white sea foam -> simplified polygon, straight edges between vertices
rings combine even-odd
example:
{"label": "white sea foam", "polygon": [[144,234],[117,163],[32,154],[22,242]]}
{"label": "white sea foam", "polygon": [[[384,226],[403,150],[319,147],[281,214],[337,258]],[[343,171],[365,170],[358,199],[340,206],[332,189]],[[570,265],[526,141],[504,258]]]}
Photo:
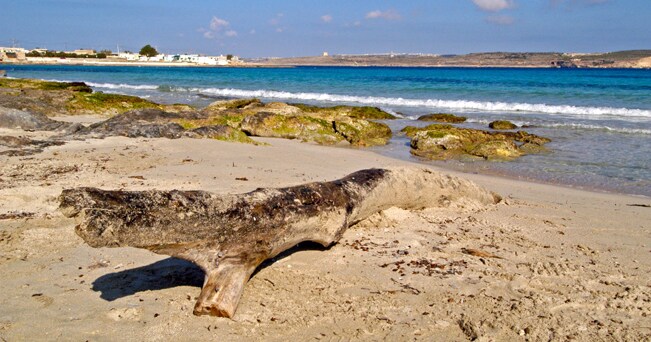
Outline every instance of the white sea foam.
{"label": "white sea foam", "polygon": [[[612,127],[604,125],[595,125],[579,123],[545,123],[547,122],[539,123],[520,121],[510,121],[520,127],[525,126],[529,126],[545,128],[556,128],[576,130],[586,130],[630,134],[651,135],[651,129],[643,129],[619,127]],[[467,122],[488,125],[492,120],[480,119],[468,119]]]}
{"label": "white sea foam", "polygon": [[187,90],[209,95],[237,97],[254,97],[293,100],[302,100],[328,102],[345,102],[379,106],[431,107],[436,108],[444,108],[462,110],[521,112],[534,112],[550,114],[559,114],[593,116],[651,117],[651,110],[605,107],[591,107],[564,105],[556,105],[521,103],[489,102],[462,100],[414,99],[383,97],[342,95],[322,93],[292,92],[264,90],[247,90],[227,88],[193,88]]}
{"label": "white sea foam", "polygon": [[576,129],[591,130],[612,132],[628,134],[632,134],[651,135],[651,130],[647,129],[626,128],[618,127],[611,127],[607,126],[593,125],[573,123],[553,123],[551,124],[541,124],[536,126],[555,128],[563,128]]}
{"label": "white sea foam", "polygon": [[138,85],[120,84],[104,83],[100,83],[86,82],[86,84],[92,87],[110,89],[122,89],[145,90],[154,90],[158,89],[158,86],[152,85]]}
{"label": "white sea foam", "polygon": [[420,99],[411,99],[395,97],[358,96],[321,93],[276,91],[272,90],[249,90],[229,88],[188,88],[172,86],[140,85],[86,82],[91,87],[116,90],[159,90],[175,92],[193,92],[208,95],[213,95],[229,97],[257,97],[261,98],[303,101],[356,103],[365,105],[382,106],[416,107],[435,108],[443,108],[462,111],[466,110],[485,111],[520,112],[534,112],[555,115],[563,115],[582,116],[586,118],[593,118],[603,116],[608,116],[634,118],[651,118],[651,110],[626,108],[539,104],[462,100]]}

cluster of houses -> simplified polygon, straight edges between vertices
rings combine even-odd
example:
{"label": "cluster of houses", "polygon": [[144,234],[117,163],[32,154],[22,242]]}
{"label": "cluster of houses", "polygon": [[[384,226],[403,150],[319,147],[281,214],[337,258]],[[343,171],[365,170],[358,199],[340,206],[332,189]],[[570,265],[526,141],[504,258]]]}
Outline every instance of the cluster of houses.
{"label": "cluster of houses", "polygon": [[171,63],[175,62],[190,63],[201,65],[223,66],[231,64],[239,64],[241,62],[237,56],[226,56],[222,55],[216,56],[205,56],[197,54],[161,54],[151,57],[144,56],[134,53],[125,52],[111,56],[107,56],[107,58],[124,60],[129,61],[152,62],[167,62]]}
{"label": "cluster of houses", "polygon": [[[117,62],[156,62],[179,63],[187,63],[199,65],[214,66],[236,65],[242,63],[240,59],[236,56],[229,55],[207,56],[196,54],[161,54],[151,57],[143,56],[137,53],[121,52],[122,53],[107,55],[106,60]],[[44,56],[48,49],[37,49],[27,50],[23,48],[7,47],[0,47],[0,62],[64,62],[65,58],[47,57],[32,57],[27,55],[35,51]],[[82,49],[66,52],[68,54],[73,54],[79,56],[92,56],[96,55],[96,51],[92,50]]]}

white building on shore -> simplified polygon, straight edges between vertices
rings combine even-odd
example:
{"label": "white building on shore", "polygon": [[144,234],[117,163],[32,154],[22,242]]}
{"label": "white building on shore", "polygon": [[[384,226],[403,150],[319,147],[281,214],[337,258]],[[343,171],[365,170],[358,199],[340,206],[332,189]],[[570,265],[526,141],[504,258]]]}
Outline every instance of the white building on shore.
{"label": "white building on shore", "polygon": [[26,56],[27,50],[23,49],[24,48],[6,47],[0,47],[0,61],[24,61],[26,60]]}

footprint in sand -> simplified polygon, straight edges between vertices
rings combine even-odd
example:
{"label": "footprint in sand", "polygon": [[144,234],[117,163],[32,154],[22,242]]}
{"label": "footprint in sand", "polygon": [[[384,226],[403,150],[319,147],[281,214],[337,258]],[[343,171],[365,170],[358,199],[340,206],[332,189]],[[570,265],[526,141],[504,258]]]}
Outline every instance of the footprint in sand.
{"label": "footprint in sand", "polygon": [[51,297],[39,293],[32,295],[32,298],[41,303],[46,307],[50,306],[53,302],[55,300]]}
{"label": "footprint in sand", "polygon": [[137,321],[141,319],[142,313],[142,308],[113,308],[107,313],[107,317],[115,321],[120,321],[124,320]]}

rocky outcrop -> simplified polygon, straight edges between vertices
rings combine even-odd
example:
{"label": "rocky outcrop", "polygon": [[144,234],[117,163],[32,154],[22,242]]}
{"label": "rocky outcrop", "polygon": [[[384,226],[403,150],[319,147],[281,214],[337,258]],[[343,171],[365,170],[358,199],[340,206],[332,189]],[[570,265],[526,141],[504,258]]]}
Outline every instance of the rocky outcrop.
{"label": "rocky outcrop", "polygon": [[312,241],[327,246],[337,242],[347,228],[377,212],[394,206],[405,209],[418,209],[459,204],[481,207],[493,204],[501,200],[498,196],[468,181],[418,168],[361,170],[337,181],[313,183],[280,189],[260,189],[242,195],[219,195],[203,191],[110,191],[93,188],[65,189],[59,198],[61,210],[66,217],[77,217],[76,233],[91,247],[135,247],[188,260],[200,266],[205,272],[204,284],[194,308],[194,314],[233,317],[244,287],[254,270],[264,261],[277,255],[303,241]]}
{"label": "rocky outcrop", "polygon": [[177,123],[169,122],[173,119],[178,119],[182,115],[175,113],[170,113],[155,109],[144,109],[131,111],[91,125],[82,129],[76,133],[76,136],[90,137],[95,138],[103,138],[111,136],[118,136],[155,138],[164,137],[162,138],[176,139],[181,137],[185,131],[183,127]]}
{"label": "rocky outcrop", "polygon": [[204,138],[225,141],[246,143],[253,144],[258,144],[243,132],[228,125],[213,125],[211,126],[205,126],[193,129],[185,132],[183,136],[194,138]]}
{"label": "rocky outcrop", "polygon": [[261,112],[254,115],[245,117],[241,124],[241,129],[249,135],[265,137],[272,137],[292,139],[297,139],[307,142],[312,142],[324,145],[349,144],[356,146],[370,146],[386,144],[391,137],[391,129],[385,124],[366,120],[343,117],[337,120],[331,121],[321,118],[302,115],[285,115]]}
{"label": "rocky outcrop", "polygon": [[72,129],[74,130],[73,126],[79,126],[69,123],[50,119],[46,115],[39,113],[34,113],[10,108],[0,107],[0,128],[19,129],[30,131],[50,131]]}
{"label": "rocky outcrop", "polygon": [[490,123],[489,124],[489,128],[497,130],[512,130],[518,128],[518,126],[509,121],[503,120],[498,120]]}
{"label": "rocky outcrop", "polygon": [[457,116],[453,114],[441,113],[432,113],[434,114],[429,114],[421,116],[417,119],[420,121],[430,121],[444,123],[461,123],[466,121],[467,117]]}
{"label": "rocky outcrop", "polygon": [[330,107],[321,107],[302,104],[290,104],[293,106],[299,108],[304,115],[312,116],[331,120],[333,119],[345,117],[350,118],[372,120],[388,120],[395,119],[396,117],[376,107],[362,106],[347,106],[343,105]]}
{"label": "rocky outcrop", "polygon": [[241,124],[241,128],[246,134],[255,136],[283,138],[290,139],[298,139],[305,142],[312,142],[325,145],[332,145],[346,142],[345,138],[336,132],[331,122],[326,120],[305,116],[290,116],[261,112],[254,115],[245,117]]}
{"label": "rocky outcrop", "polygon": [[342,118],[333,122],[333,127],[336,133],[344,137],[351,145],[364,147],[373,146],[384,145],[388,143],[392,136],[391,129],[386,124],[362,119],[350,119]]}
{"label": "rocky outcrop", "polygon": [[470,159],[501,160],[508,161],[519,157],[527,153],[538,153],[545,150],[544,145],[551,140],[522,131],[514,132],[493,132],[464,128],[460,128],[449,125],[435,124],[420,128],[409,126],[401,130],[411,138],[411,153],[418,156],[435,160],[460,159]]}
{"label": "rocky outcrop", "polygon": [[70,114],[101,114],[111,116],[115,115],[136,109],[155,108],[160,109],[161,106],[153,102],[134,96],[98,92],[90,93],[75,93],[73,97],[67,102],[66,107]]}
{"label": "rocky outcrop", "polygon": [[94,92],[89,86],[82,82],[55,82],[27,79],[0,79],[0,106],[24,110],[49,116],[60,115],[97,114],[110,116],[119,114],[130,110],[146,108],[171,109],[178,108],[178,105],[164,106],[138,97],[125,95]]}
{"label": "rocky outcrop", "polygon": [[[99,138],[110,136],[143,137],[152,138],[160,137],[174,139],[182,137],[209,137],[221,140],[256,143],[244,135],[293,139],[327,145],[348,144],[355,146],[370,146],[386,144],[391,137],[391,130],[387,125],[373,120],[395,118],[391,114],[374,107],[335,106],[324,107],[276,102],[264,103],[257,99],[243,99],[216,101],[199,112],[186,104],[161,105],[133,96],[95,92],[84,83],[67,83],[32,80],[11,80],[0,83],[0,107],[5,100],[11,108],[29,108],[30,113],[37,113],[30,116],[6,109],[5,125],[12,128],[53,130],[62,127],[71,127],[66,133],[78,138],[88,137]],[[54,114],[66,115],[73,114],[95,114],[110,115],[109,119],[86,127],[49,120],[46,116]],[[0,127],[4,124],[0,116]]]}
{"label": "rocky outcrop", "polygon": [[183,137],[198,138],[206,138],[227,141],[256,143],[243,132],[227,125],[208,125],[196,127],[185,127],[175,121],[194,120],[201,115],[195,112],[187,112],[171,113],[156,109],[141,109],[124,113],[81,129],[74,135],[78,137],[104,138],[111,136],[115,136],[176,139]]}

